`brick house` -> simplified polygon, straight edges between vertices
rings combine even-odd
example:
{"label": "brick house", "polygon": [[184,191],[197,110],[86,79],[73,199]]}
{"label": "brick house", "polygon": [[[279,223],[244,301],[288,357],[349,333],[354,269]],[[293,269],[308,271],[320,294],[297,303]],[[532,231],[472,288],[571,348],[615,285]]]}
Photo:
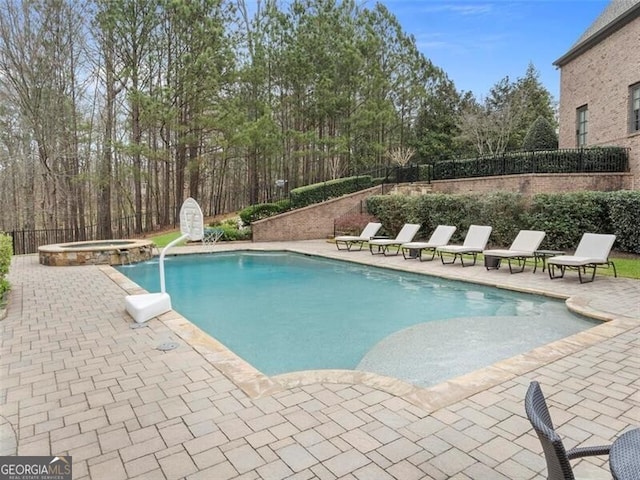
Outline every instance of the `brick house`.
{"label": "brick house", "polygon": [[571,49],[553,63],[560,68],[559,148],[570,148],[615,145],[630,148],[630,169],[634,177],[632,189],[640,189],[640,0],[612,0],[602,13],[586,31]]}

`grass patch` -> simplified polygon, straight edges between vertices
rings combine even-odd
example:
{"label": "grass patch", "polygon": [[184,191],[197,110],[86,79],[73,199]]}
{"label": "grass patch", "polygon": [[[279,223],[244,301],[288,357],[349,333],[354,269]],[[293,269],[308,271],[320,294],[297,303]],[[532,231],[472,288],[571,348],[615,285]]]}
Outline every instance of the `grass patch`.
{"label": "grass patch", "polygon": [[[640,258],[617,257],[613,256],[609,259],[614,262],[617,271],[618,277],[621,277],[635,279],[640,279]],[[598,268],[597,273],[598,274],[613,276],[613,269],[609,268]]]}
{"label": "grass patch", "polygon": [[[156,236],[151,237],[151,242],[152,240],[159,249],[163,248],[167,245],[172,241],[181,236],[181,232],[178,230],[169,232]],[[187,240],[182,240],[184,241],[178,243],[176,246],[184,246],[187,244]]]}

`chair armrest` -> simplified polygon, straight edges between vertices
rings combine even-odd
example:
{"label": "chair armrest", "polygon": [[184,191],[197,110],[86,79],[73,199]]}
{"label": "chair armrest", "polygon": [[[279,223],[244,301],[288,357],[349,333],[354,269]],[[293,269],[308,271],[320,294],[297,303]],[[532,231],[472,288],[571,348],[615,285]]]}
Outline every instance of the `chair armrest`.
{"label": "chair armrest", "polygon": [[590,456],[604,455],[608,455],[610,450],[610,446],[592,446],[588,447],[578,447],[571,449],[567,452],[567,458],[570,459],[580,458]]}
{"label": "chair armrest", "polygon": [[385,236],[373,236],[369,238],[372,240],[377,239],[388,239],[391,237]]}

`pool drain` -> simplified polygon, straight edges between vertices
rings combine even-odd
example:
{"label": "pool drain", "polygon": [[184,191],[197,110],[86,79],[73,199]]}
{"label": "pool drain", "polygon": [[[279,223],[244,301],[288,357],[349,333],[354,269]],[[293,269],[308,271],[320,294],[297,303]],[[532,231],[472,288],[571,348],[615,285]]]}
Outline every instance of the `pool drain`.
{"label": "pool drain", "polygon": [[180,345],[176,342],[166,342],[157,346],[156,349],[162,351],[169,351],[177,348]]}

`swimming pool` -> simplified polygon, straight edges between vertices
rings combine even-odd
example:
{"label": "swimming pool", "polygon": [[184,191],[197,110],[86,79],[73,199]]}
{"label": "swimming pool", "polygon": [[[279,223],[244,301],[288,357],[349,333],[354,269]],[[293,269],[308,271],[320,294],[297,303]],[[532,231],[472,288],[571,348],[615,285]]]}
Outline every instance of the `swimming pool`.
{"label": "swimming pool", "polygon": [[[592,327],[596,322],[570,313],[561,301],[466,283],[290,253],[235,252],[200,255],[183,255],[166,258],[166,284],[174,309],[267,375],[314,369],[359,369],[392,376],[422,386],[428,386]],[[157,260],[117,268],[149,292],[159,291]]]}

